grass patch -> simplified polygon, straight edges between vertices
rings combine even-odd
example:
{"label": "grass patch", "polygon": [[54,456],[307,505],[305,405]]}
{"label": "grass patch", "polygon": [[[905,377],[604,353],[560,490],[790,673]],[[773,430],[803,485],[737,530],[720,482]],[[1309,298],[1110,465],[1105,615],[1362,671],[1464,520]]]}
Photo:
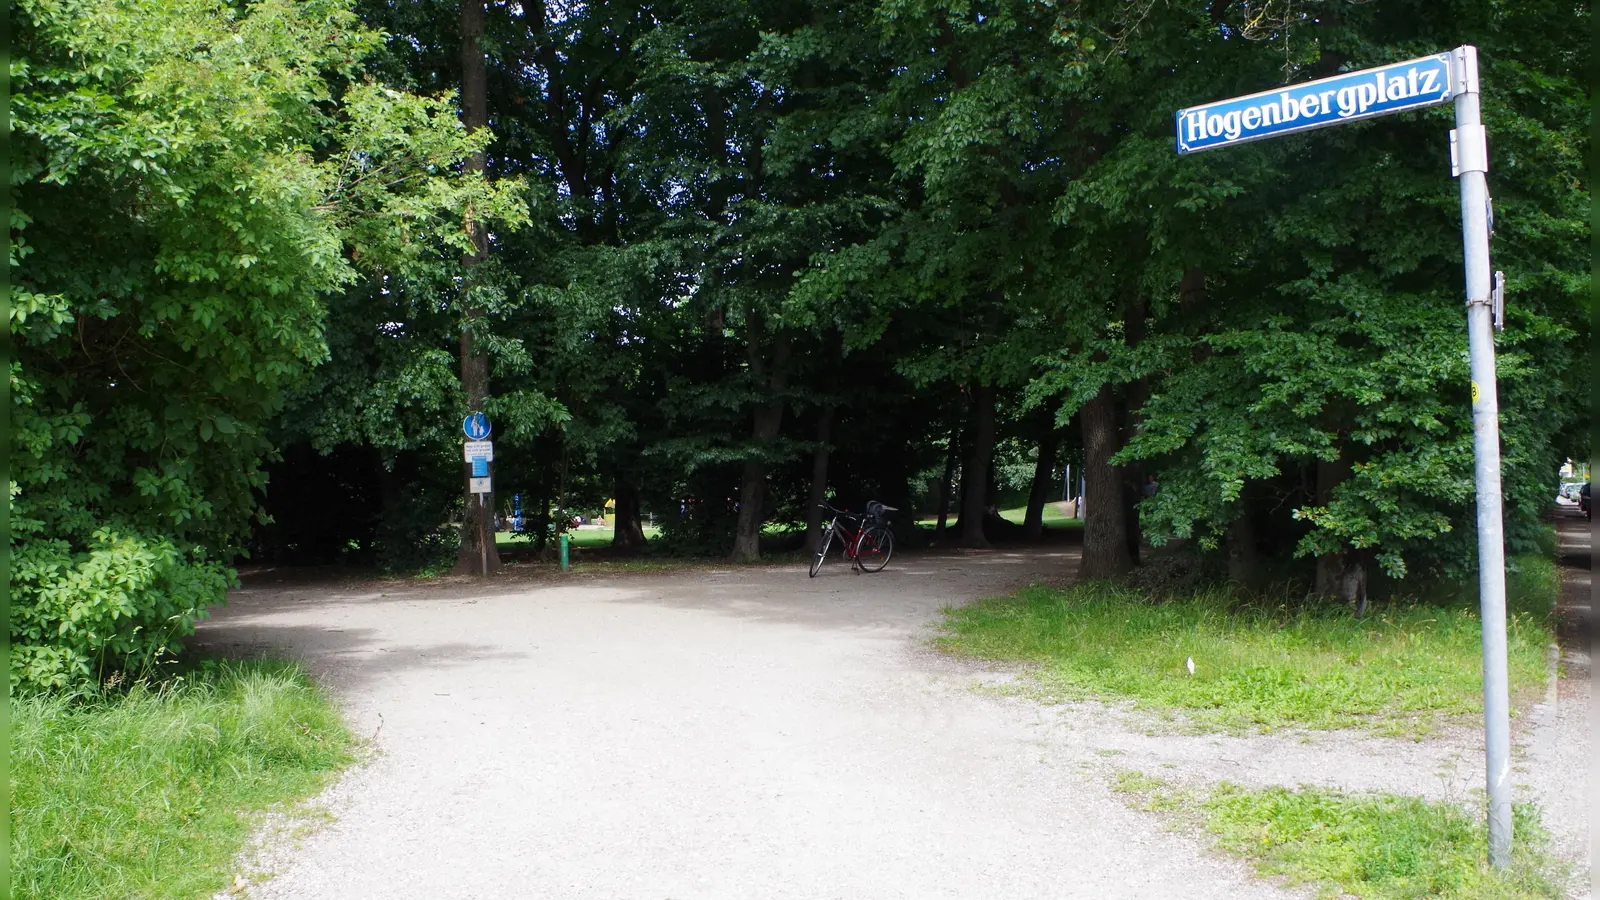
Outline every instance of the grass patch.
{"label": "grass patch", "polygon": [[[1269,729],[1290,726],[1321,729],[1361,726],[1388,733],[1420,735],[1451,719],[1481,715],[1481,636],[1475,607],[1463,604],[1385,603],[1360,620],[1341,607],[1250,604],[1225,591],[1211,590],[1157,602],[1132,589],[1097,582],[1062,590],[1038,586],[947,612],[940,644],[951,651],[982,658],[1038,663],[1033,673],[1046,695],[1061,698],[1131,699],[1148,708],[1178,712],[1198,727],[1228,730]],[[1509,660],[1513,692],[1529,692],[1542,686],[1557,579],[1554,564],[1537,557],[1520,557],[1510,580]],[[1196,667],[1191,677],[1186,664],[1191,657]]]}
{"label": "grass patch", "polygon": [[[614,528],[602,528],[586,527],[567,531],[570,540],[569,547],[574,549],[608,547],[612,544],[614,537]],[[508,531],[497,532],[495,540],[498,547],[516,547],[534,544],[534,535],[527,532],[516,533]],[[659,528],[652,526],[643,526],[642,530],[647,540],[656,537],[660,534]],[[547,548],[558,549],[558,539],[551,537],[547,542]]]}
{"label": "grass patch", "polygon": [[229,886],[237,855],[248,839],[258,811],[315,795],[351,757],[352,739],[332,705],[297,666],[252,662],[210,664],[160,687],[138,684],[123,693],[85,700],[39,696],[11,700],[11,888],[17,898],[203,898]]}
{"label": "grass patch", "polygon": [[[1041,523],[1048,529],[1066,530],[1082,530],[1084,520],[1068,516],[1064,510],[1066,504],[1053,501],[1045,504],[1042,513]],[[999,515],[1014,524],[1021,525],[1025,523],[1026,506],[998,510]],[[937,516],[922,516],[916,521],[924,527],[934,527],[937,522]],[[953,513],[947,518],[947,528],[954,530],[959,529],[959,517]]]}
{"label": "grass patch", "polygon": [[1456,805],[1388,795],[1356,795],[1325,789],[1248,789],[1225,783],[1206,791],[1186,790],[1137,772],[1120,772],[1113,786],[1139,808],[1169,812],[1211,835],[1220,849],[1250,861],[1258,873],[1317,888],[1321,895],[1396,900],[1425,897],[1470,900],[1564,897],[1569,874],[1549,851],[1549,842],[1534,808],[1520,806],[1515,809],[1513,864],[1501,873],[1488,868],[1485,856],[1485,825],[1481,818]]}
{"label": "grass patch", "polygon": [[[1069,516],[1063,511],[1066,504],[1059,502],[1048,502],[1043,506],[1041,521],[1046,528],[1059,529],[1082,529],[1084,520]],[[1023,506],[999,511],[1000,516],[1018,525],[1025,524],[1027,508]]]}

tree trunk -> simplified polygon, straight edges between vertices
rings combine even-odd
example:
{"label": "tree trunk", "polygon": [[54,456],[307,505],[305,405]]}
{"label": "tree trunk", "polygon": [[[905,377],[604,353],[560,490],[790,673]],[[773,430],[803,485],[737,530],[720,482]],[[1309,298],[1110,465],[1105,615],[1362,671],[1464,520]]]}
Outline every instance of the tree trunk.
{"label": "tree trunk", "polygon": [[534,542],[536,554],[541,554],[549,543],[549,527],[551,522],[550,507],[550,491],[548,480],[541,478],[534,520]]}
{"label": "tree trunk", "polygon": [[[741,479],[735,537],[731,558],[736,562],[757,562],[760,557],[760,533],[764,522],[763,511],[768,465],[764,454],[779,433],[784,412],[784,402],[780,400],[756,408],[753,416],[752,450],[745,460]],[[746,352],[750,375],[754,383],[774,395],[780,395],[785,388],[787,363],[791,348],[790,338],[782,333],[772,342],[770,359],[767,354],[767,324],[761,314],[751,311],[746,322]]]}
{"label": "tree trunk", "polygon": [[642,528],[639,493],[638,488],[625,478],[620,476],[615,481],[615,495],[616,509],[612,547],[636,552],[644,549],[646,541]]}
{"label": "tree trunk", "polygon": [[1084,447],[1084,504],[1087,512],[1084,528],[1084,546],[1080,572],[1083,579],[1097,579],[1117,577],[1131,570],[1133,561],[1128,548],[1122,475],[1109,461],[1119,447],[1115,397],[1112,386],[1106,385],[1079,411]]}
{"label": "tree trunk", "polygon": [[[474,309],[470,300],[475,268],[487,257],[487,234],[470,209],[463,223],[475,249],[462,260],[464,289],[470,294],[465,316],[468,321],[460,337],[460,360],[462,385],[471,411],[482,411],[488,393],[489,381],[488,360],[474,345],[471,322],[481,317],[481,311]],[[461,9],[462,121],[467,131],[471,132],[486,126],[486,67],[482,45],[485,15],[484,0],[463,0]],[[494,495],[476,496],[471,492],[471,468],[463,462],[464,510],[460,549],[454,571],[459,574],[480,574],[496,570],[501,563],[494,537]],[[464,168],[470,172],[482,172],[486,164],[485,153],[475,153],[467,159]]]}
{"label": "tree trunk", "polygon": [[1042,518],[1044,507],[1052,491],[1055,460],[1058,444],[1058,434],[1052,426],[1039,441],[1037,459],[1024,524],[1024,535],[1031,540],[1039,538],[1043,530]]}
{"label": "tree trunk", "polygon": [[[1315,594],[1349,603],[1357,603],[1360,611],[1364,612],[1366,597],[1365,566],[1359,556],[1348,550],[1337,552],[1319,555],[1316,562]],[[1333,490],[1353,473],[1353,464],[1347,456],[1342,455],[1334,461],[1317,461],[1316,505],[1325,506],[1330,502]]]}
{"label": "tree trunk", "polygon": [[[1121,467],[1121,476],[1124,484],[1123,499],[1125,506],[1124,527],[1131,565],[1139,564],[1143,537],[1138,505],[1142,499],[1146,479],[1143,464],[1134,460]],[[1137,431],[1143,404],[1149,395],[1148,386],[1144,378],[1131,380],[1124,391],[1125,401],[1117,445],[1113,452],[1121,450]],[[1124,313],[1124,333],[1126,346],[1133,347],[1142,342],[1146,331],[1146,303],[1141,299],[1135,299]]]}
{"label": "tree trunk", "polygon": [[983,527],[988,501],[988,484],[995,437],[995,388],[991,385],[978,385],[973,388],[973,411],[975,422],[974,444],[971,455],[963,468],[963,496],[960,516],[961,544],[966,547],[981,548],[989,546]]}
{"label": "tree trunk", "polygon": [[1256,590],[1260,584],[1259,556],[1256,532],[1249,505],[1241,492],[1233,519],[1229,524],[1226,532],[1228,576],[1230,582],[1247,590]]}
{"label": "tree trunk", "polygon": [[[764,520],[762,515],[768,466],[764,458],[754,454],[745,459],[739,494],[739,505],[734,546],[731,558],[736,562],[758,562],[760,557],[760,534]],[[751,436],[757,448],[757,454],[778,435],[784,409],[782,402],[757,409]]]}
{"label": "tree trunk", "polygon": [[951,489],[959,457],[961,429],[958,425],[951,432],[944,470],[938,493],[938,517],[935,535],[937,540],[942,538],[947,528]]}
{"label": "tree trunk", "polygon": [[820,505],[826,498],[833,406],[825,404],[819,411],[817,423],[816,445],[813,451],[813,466],[807,505],[805,551],[807,555],[814,554],[821,539],[823,517]]}

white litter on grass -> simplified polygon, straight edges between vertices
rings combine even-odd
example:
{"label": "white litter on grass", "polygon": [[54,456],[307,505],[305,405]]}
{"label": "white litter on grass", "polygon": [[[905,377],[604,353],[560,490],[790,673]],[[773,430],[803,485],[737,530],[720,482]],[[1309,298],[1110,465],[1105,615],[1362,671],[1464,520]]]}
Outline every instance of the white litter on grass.
{"label": "white litter on grass", "polygon": [[1187,658],[1186,664],[1188,672],[1192,677],[1195,673],[1195,664],[1192,656]]}

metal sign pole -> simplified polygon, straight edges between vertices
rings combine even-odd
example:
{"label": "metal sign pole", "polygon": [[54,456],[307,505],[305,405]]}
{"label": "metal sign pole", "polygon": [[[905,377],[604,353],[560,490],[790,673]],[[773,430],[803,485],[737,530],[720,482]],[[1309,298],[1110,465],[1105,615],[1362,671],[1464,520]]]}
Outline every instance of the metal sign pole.
{"label": "metal sign pole", "polygon": [[1510,775],[1509,706],[1500,451],[1489,244],[1489,199],[1486,182],[1487,158],[1485,130],[1481,122],[1479,83],[1476,47],[1464,46],[1454,51],[1453,69],[1456,130],[1451,134],[1453,165],[1460,184],[1472,400],[1482,645],[1490,865],[1499,869],[1509,863],[1513,828]]}
{"label": "metal sign pole", "polygon": [[478,515],[480,538],[480,548],[482,575],[488,577],[486,523],[486,518],[484,494],[478,494],[479,502],[479,511]]}
{"label": "metal sign pole", "polygon": [[1450,133],[1452,168],[1460,187],[1471,381],[1478,544],[1490,864],[1497,868],[1509,864],[1512,833],[1505,585],[1498,409],[1493,332],[1500,324],[1503,278],[1491,275],[1489,245],[1492,218],[1486,182],[1487,145],[1481,114],[1477,49],[1467,44],[1452,51],[1179,110],[1175,117],[1177,153],[1185,154],[1453,101],[1457,127]]}

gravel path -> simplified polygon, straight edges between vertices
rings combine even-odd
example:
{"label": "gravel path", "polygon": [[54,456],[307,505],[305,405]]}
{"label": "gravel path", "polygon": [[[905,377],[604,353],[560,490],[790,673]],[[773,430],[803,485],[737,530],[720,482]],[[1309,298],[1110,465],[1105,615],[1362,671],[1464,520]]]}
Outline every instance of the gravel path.
{"label": "gravel path", "polygon": [[[925,643],[940,608],[1037,580],[1058,580],[1076,567],[1075,550],[907,556],[876,577],[853,576],[842,564],[809,581],[800,570],[764,567],[631,576],[503,579],[493,583],[299,585],[258,577],[200,631],[214,651],[293,654],[336,690],[355,727],[376,738],[377,756],[329,790],[331,824],[300,840],[267,838],[257,867],[276,876],[248,890],[253,898],[789,898],[932,897],[1261,898],[1303,895],[1250,877],[1245,869],[1129,807],[1106,787],[1114,770],[1134,769],[1191,783],[1308,784],[1466,800],[1482,783],[1481,739],[1473,728],[1418,742],[1341,733],[1234,736],[1165,733],[1137,714],[1096,702],[1050,706],[990,688],[1017,677],[932,653]],[[1588,751],[1585,682],[1568,678],[1518,729],[1519,792],[1545,806],[1547,820],[1574,857],[1587,848],[1585,795],[1573,785]]]}
{"label": "gravel path", "polygon": [[377,758],[344,779],[325,798],[334,821],[302,840],[275,842],[261,863],[277,876],[248,890],[253,898],[1034,898],[1262,898],[1291,896],[1128,807],[1052,737],[1052,717],[1035,704],[972,690],[973,671],[926,650],[922,639],[940,607],[1071,570],[1076,560],[1065,551],[900,558],[878,577],[853,576],[842,564],[809,581],[801,570],[762,568],[473,586],[311,588],[255,582],[201,630],[202,642],[219,651],[277,650],[303,659],[336,690],[357,728],[376,736]]}

